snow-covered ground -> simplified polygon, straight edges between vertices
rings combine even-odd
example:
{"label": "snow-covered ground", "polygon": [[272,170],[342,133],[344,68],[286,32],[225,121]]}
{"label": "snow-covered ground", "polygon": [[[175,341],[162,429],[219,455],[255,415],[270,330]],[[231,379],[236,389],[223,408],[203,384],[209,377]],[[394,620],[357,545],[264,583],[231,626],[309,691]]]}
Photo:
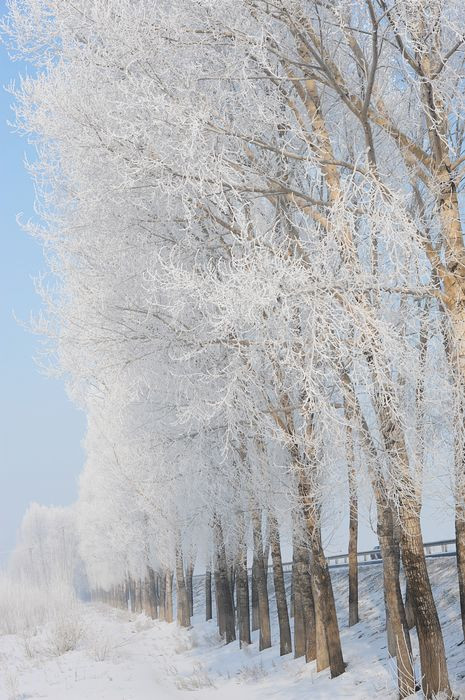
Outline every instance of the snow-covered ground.
{"label": "snow-covered ground", "polygon": [[[360,568],[361,622],[350,630],[347,626],[347,570],[338,570],[332,574],[340,616],[342,639],[348,672],[331,681],[326,671],[317,674],[313,663],[306,665],[302,659],[294,660],[291,655],[280,658],[278,645],[259,654],[256,633],[253,645],[240,651],[237,643],[223,646],[217,635],[215,622],[204,622],[202,614],[195,615],[193,629],[183,630],[174,625],[155,621],[101,605],[84,605],[80,622],[82,633],[76,649],[58,656],[53,643],[55,636],[47,626],[32,635],[8,635],[0,637],[0,700],[24,700],[38,698],[53,700],[178,700],[183,697],[201,700],[261,700],[272,698],[289,700],[351,698],[355,700],[390,699],[396,697],[395,669],[387,657],[385,640],[381,565]],[[430,560],[429,567],[446,641],[451,679],[455,690],[465,699],[465,645],[461,644],[461,636],[455,558]],[[196,594],[196,608],[201,609],[202,592],[199,584]],[[274,642],[279,637],[274,627]]]}

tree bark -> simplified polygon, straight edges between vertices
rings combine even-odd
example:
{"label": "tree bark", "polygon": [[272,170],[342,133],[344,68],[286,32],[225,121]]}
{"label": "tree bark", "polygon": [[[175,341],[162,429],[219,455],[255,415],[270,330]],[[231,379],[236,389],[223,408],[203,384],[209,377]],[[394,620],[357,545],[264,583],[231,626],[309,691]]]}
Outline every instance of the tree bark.
{"label": "tree bark", "polygon": [[173,622],[173,576],[170,570],[166,570],[165,577],[165,620],[170,623]]}
{"label": "tree bark", "polygon": [[273,577],[280,635],[280,655],[285,655],[292,652],[291,634],[286,595],[281,552],[279,530],[278,525],[274,516],[270,514],[269,519],[269,539],[271,550],[273,569]]}
{"label": "tree bark", "polygon": [[151,617],[154,619],[158,619],[158,598],[157,585],[156,578],[154,570],[150,567],[148,567],[147,588],[147,593],[149,597],[151,613]]}
{"label": "tree bark", "polygon": [[290,618],[294,617],[294,585],[294,558],[292,564],[291,576],[290,597]]}
{"label": "tree bark", "polygon": [[[401,592],[399,577],[399,569],[400,565],[398,540],[395,535],[393,513],[385,494],[386,490],[382,477],[371,468],[369,459],[368,467],[377,506],[377,530],[383,562],[383,574],[387,640],[389,653],[396,658],[399,694],[400,698],[407,697],[415,692],[415,679],[410,639]],[[357,403],[356,407],[365,446],[373,463],[377,462],[377,451],[365,420]]]}
{"label": "tree bark", "polygon": [[349,531],[348,552],[349,596],[349,627],[359,623],[358,596],[358,559],[357,555],[358,533],[358,507],[357,484],[354,460],[354,451],[352,426],[353,414],[353,406],[346,402],[345,409],[347,423],[346,430],[346,447],[348,478],[349,502]]}
{"label": "tree bark", "polygon": [[251,644],[250,614],[249,597],[249,591],[247,565],[247,545],[245,541],[245,523],[242,513],[239,522],[240,534],[238,552],[236,564],[236,585],[237,607],[237,613],[239,633],[239,639],[240,647]]}
{"label": "tree bark", "polygon": [[307,662],[317,659],[317,671],[321,670],[329,666],[329,661],[325,634],[323,624],[317,625],[315,606],[311,575],[310,574],[310,565],[309,552],[306,546],[294,539],[295,583],[296,600],[299,604],[303,622],[304,650],[306,661]]}
{"label": "tree bark", "polygon": [[210,568],[207,568],[205,576],[205,599],[206,621],[211,620],[213,616],[212,613],[212,577]]}
{"label": "tree bark", "polygon": [[[457,390],[459,402],[458,409],[458,419],[459,427],[455,439],[455,479],[456,483],[455,504],[455,524],[456,546],[456,556],[462,628],[462,633],[465,641],[465,490],[464,486],[465,470],[465,444],[461,435],[465,421],[465,351],[457,352],[455,347],[454,339],[449,332],[444,335],[444,345],[450,366],[458,371],[459,377],[459,383]],[[465,349],[465,324],[461,327],[462,341],[459,346]]]}
{"label": "tree bark", "polygon": [[401,528],[402,561],[411,596],[419,642],[423,692],[428,699],[442,693],[448,698],[452,697],[448,675],[444,642],[436,607],[432,593],[425,557],[420,521],[420,505],[416,490],[416,485],[412,481],[409,470],[409,460],[402,430],[394,413],[392,405],[380,400],[380,396],[375,396],[375,403],[387,452],[390,456],[392,467],[395,471],[396,486],[398,494],[399,524]]}
{"label": "tree bark", "polygon": [[465,508],[457,503],[456,508],[455,525],[456,541],[457,567],[459,586],[459,593],[461,613],[462,631],[465,640]]}
{"label": "tree bark", "polygon": [[142,585],[142,580],[138,579],[135,586],[135,611],[140,614],[143,610],[142,593],[143,586]]}
{"label": "tree bark", "polygon": [[305,655],[306,647],[304,619],[303,606],[300,590],[299,573],[298,563],[299,553],[294,543],[293,551],[292,574],[292,592],[294,619],[294,658],[299,658]]}
{"label": "tree bark", "polygon": [[178,624],[184,627],[190,627],[190,609],[188,592],[185,581],[182,552],[180,543],[178,542],[176,549],[176,583],[177,605],[177,618]]}
{"label": "tree bark", "polygon": [[317,508],[312,498],[309,484],[301,468],[299,474],[299,492],[304,514],[306,527],[311,549],[311,573],[317,623],[317,658],[318,656],[318,631],[319,617],[324,628],[329,659],[330,672],[333,679],[345,671],[345,664],[343,658],[337,617],[331,580],[325,555],[322,547],[320,526],[317,520]]}
{"label": "tree bark", "polygon": [[[447,697],[452,697],[450,692],[443,639],[427,571],[420,526],[419,507],[415,514],[414,497],[415,489],[409,478],[408,467],[408,458],[401,429],[389,407],[375,395],[375,404],[386,450],[397,473],[399,502],[399,524],[401,528],[402,558],[411,596],[420,645],[421,669],[425,696],[429,697],[443,691]],[[369,469],[378,510],[378,531],[383,560],[384,578],[388,624],[394,629],[397,646],[397,666],[400,697],[405,697],[415,691],[415,682],[412,664],[410,641],[398,576],[398,565],[396,561],[393,513],[387,501],[386,489],[381,476]],[[373,461],[377,459],[377,452],[362,412],[352,394],[353,404],[357,412],[366,446]],[[421,606],[423,610],[422,621],[418,619],[417,612]],[[435,643],[437,655],[433,661]],[[346,387],[350,389],[350,384],[346,380]],[[425,618],[431,615],[429,622]],[[429,632],[432,636],[428,642]]]}
{"label": "tree bark", "polygon": [[236,639],[235,628],[235,619],[231,596],[223,533],[219,518],[216,514],[213,524],[215,539],[216,560],[215,565],[215,580],[217,595],[217,604],[220,633],[225,638],[226,644],[230,643]]}
{"label": "tree bark", "polygon": [[349,627],[359,623],[358,588],[358,559],[357,555],[358,527],[357,502],[351,501],[349,520],[349,546],[348,550],[349,570]]}
{"label": "tree bark", "polygon": [[259,607],[258,600],[257,577],[257,560],[255,554],[255,548],[254,551],[252,567],[251,588],[252,616],[252,631],[258,630],[260,625],[259,620]]}
{"label": "tree bark", "polygon": [[378,506],[377,530],[383,562],[383,573],[386,615],[386,621],[389,653],[397,659],[397,665],[398,685],[400,698],[408,697],[415,692],[415,682],[411,644],[402,598],[399,577],[399,564],[398,545],[395,538],[392,510],[386,502],[382,502],[378,493],[377,508]]}
{"label": "tree bark", "polygon": [[230,593],[231,595],[231,602],[233,611],[235,612],[235,591],[236,577],[236,573],[234,565],[232,565],[229,569],[228,576]]}
{"label": "tree bark", "polygon": [[314,605],[315,629],[315,640],[316,668],[317,672],[324,670],[330,666],[330,661],[329,652],[324,621],[324,614],[323,603],[318,589],[315,585],[313,577],[311,577],[311,582]]}
{"label": "tree bark", "polygon": [[401,531],[402,560],[411,595],[419,643],[422,678],[422,689],[426,698],[432,698],[442,693],[448,698],[453,698],[449,683],[444,642],[436,607],[432,593],[426,562],[421,531],[419,512],[415,512],[415,504],[402,506],[401,513],[402,533]]}
{"label": "tree bark", "polygon": [[265,577],[268,584],[269,563],[270,553],[270,536],[268,532],[267,534],[267,538],[266,545],[264,546],[264,550],[263,557],[264,563]]}
{"label": "tree bark", "polygon": [[135,611],[135,582],[133,578],[129,577],[128,581],[129,599],[129,604],[130,612],[134,613]]}
{"label": "tree bark", "polygon": [[186,585],[188,597],[189,607],[189,613],[191,617],[193,615],[194,607],[193,584],[193,573],[194,565],[191,561],[186,568]]}
{"label": "tree bark", "polygon": [[258,598],[259,622],[259,628],[260,632],[259,639],[259,650],[261,651],[267,648],[271,647],[271,631],[268,594],[263,555],[263,547],[261,523],[261,519],[259,511],[255,507],[252,511],[252,523],[254,550],[254,557],[256,560],[256,567],[255,571],[256,577],[256,583]]}
{"label": "tree bark", "polygon": [[153,599],[152,592],[150,588],[150,582],[148,572],[146,576],[142,581],[142,603],[143,611],[147,617],[154,618]]}
{"label": "tree bark", "polygon": [[165,589],[166,591],[166,576],[164,572],[162,572],[158,575],[159,583],[159,620],[165,620],[166,604]]}
{"label": "tree bark", "polygon": [[222,604],[221,595],[222,583],[220,577],[220,573],[217,567],[217,562],[215,561],[214,579],[215,585],[215,599],[217,615],[217,620],[218,632],[221,638],[225,638],[225,618],[224,609]]}
{"label": "tree bark", "polygon": [[406,584],[405,600],[404,605],[407,626],[409,630],[415,628],[415,621],[414,614],[411,597],[409,593],[408,581]]}

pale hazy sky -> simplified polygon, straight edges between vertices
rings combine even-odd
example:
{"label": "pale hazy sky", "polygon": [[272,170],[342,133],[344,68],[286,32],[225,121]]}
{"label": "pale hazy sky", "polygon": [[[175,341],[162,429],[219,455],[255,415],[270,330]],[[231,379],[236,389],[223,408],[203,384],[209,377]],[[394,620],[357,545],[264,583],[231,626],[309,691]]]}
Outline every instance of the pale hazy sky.
{"label": "pale hazy sky", "polygon": [[26,218],[33,215],[33,189],[23,163],[29,145],[5,123],[13,117],[10,107],[13,99],[2,88],[26,68],[10,61],[4,47],[0,46],[0,193],[0,229],[1,233],[0,278],[0,563],[5,560],[7,551],[14,546],[15,536],[24,510],[32,500],[45,504],[67,504],[75,500],[77,492],[77,477],[84,461],[80,444],[84,433],[85,419],[83,414],[77,411],[68,399],[62,381],[42,376],[33,358],[40,348],[39,339],[20,326],[14,316],[27,322],[30,314],[40,309],[40,300],[35,293],[32,278],[45,268],[39,244],[24,233],[16,223],[16,215],[22,212]]}

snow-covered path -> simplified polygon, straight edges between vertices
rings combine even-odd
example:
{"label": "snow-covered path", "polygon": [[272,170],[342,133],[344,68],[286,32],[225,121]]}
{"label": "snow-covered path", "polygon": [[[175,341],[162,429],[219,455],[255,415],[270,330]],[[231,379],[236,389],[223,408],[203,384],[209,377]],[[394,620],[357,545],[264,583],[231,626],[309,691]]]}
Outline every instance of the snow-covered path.
{"label": "snow-covered path", "polygon": [[[257,639],[248,649],[238,650],[238,644],[221,645],[214,622],[202,622],[201,615],[194,619],[194,627],[188,630],[103,606],[83,606],[83,635],[77,649],[58,657],[50,654],[47,629],[27,638],[8,636],[0,637],[0,700],[13,700],[173,700],[196,698],[200,700],[289,700],[351,698],[355,700],[390,699],[396,697],[394,668],[387,659],[382,607],[381,566],[362,569],[360,584],[362,622],[350,629],[345,625],[346,572],[340,571],[333,576],[336,597],[340,604],[343,648],[348,665],[347,672],[337,679],[330,680],[326,671],[316,675],[314,666],[288,656],[280,659],[278,646],[259,654]],[[452,679],[457,690],[465,689],[459,673],[464,664],[465,649],[460,643],[458,602],[452,592],[456,590],[454,559],[430,562],[433,584],[444,629]]]}
{"label": "snow-covered path", "polygon": [[[221,647],[214,623],[203,623],[190,630],[183,630],[172,624],[153,622],[142,616],[133,616],[101,606],[87,606],[83,625],[87,631],[79,649],[57,657],[50,657],[46,651],[46,634],[27,640],[4,636],[0,641],[0,653],[10,669],[5,675],[2,700],[44,698],[55,700],[179,700],[181,696],[215,700],[227,700],[239,697],[243,700],[260,700],[268,698],[304,699],[311,692],[311,698],[348,697],[390,697],[385,693],[391,681],[380,663],[370,670],[370,681],[363,684],[365,694],[355,693],[356,681],[351,672],[328,685],[329,681],[316,676],[312,665],[291,658],[279,659],[276,647],[259,654],[256,643],[246,650],[239,651],[236,644]],[[367,653],[366,640],[351,646],[352,665],[360,670],[360,662]],[[32,645],[38,655],[34,658],[27,658],[26,644]]]}

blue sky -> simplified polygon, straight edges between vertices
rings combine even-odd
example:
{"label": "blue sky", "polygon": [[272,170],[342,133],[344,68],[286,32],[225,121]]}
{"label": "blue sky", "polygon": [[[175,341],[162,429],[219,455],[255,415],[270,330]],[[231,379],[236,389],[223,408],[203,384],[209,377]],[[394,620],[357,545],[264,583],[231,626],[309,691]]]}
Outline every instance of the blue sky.
{"label": "blue sky", "polygon": [[25,509],[32,500],[48,505],[67,504],[75,500],[77,493],[77,477],[84,461],[81,443],[85,427],[85,417],[68,401],[63,382],[43,376],[33,358],[40,348],[40,339],[19,325],[14,316],[28,322],[30,314],[39,311],[41,303],[34,290],[33,280],[45,267],[39,243],[24,233],[16,222],[17,213],[22,213],[27,218],[33,216],[34,193],[29,177],[24,168],[25,153],[31,159],[33,154],[25,139],[14,134],[6,122],[14,117],[11,110],[12,97],[4,91],[3,87],[25,70],[25,66],[11,62],[4,47],[0,45],[0,140],[1,147],[0,184],[0,230],[2,240],[0,262],[0,560],[4,561],[7,553],[14,545],[16,533]]}

